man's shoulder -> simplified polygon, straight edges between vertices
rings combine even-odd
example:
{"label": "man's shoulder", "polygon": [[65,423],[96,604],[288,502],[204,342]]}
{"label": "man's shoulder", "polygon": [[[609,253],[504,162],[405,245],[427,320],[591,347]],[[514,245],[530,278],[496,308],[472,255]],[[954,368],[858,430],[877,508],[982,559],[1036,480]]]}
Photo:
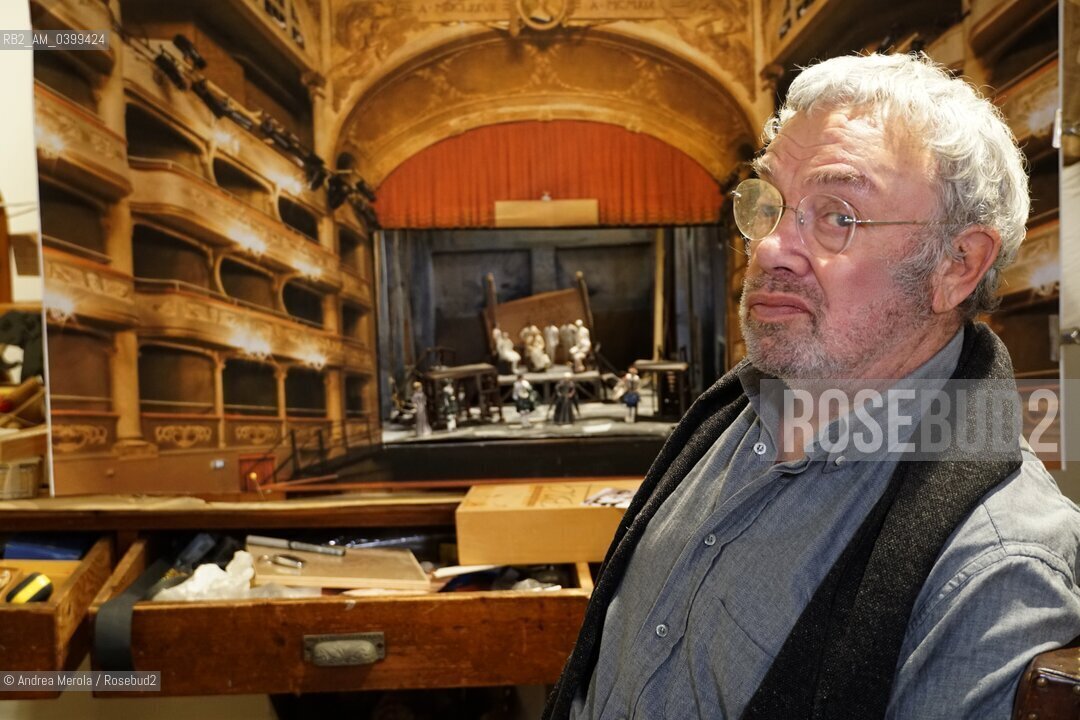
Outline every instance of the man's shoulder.
{"label": "man's shoulder", "polygon": [[1061,581],[1075,587],[1080,569],[1080,508],[1062,493],[1052,476],[1034,454],[1025,450],[1021,467],[987,494],[950,536],[936,562],[917,605],[925,611],[959,589],[974,576],[999,566],[1031,563],[1050,573],[1059,575]]}
{"label": "man's shoulder", "polygon": [[1024,449],[1022,467],[984,496],[977,507],[957,529],[957,537],[987,538],[997,545],[1005,556],[1029,554],[1041,550],[1064,562],[1071,572],[1076,569],[1080,547],[1080,508],[1062,493],[1056,482],[1041,461],[1030,450]]}

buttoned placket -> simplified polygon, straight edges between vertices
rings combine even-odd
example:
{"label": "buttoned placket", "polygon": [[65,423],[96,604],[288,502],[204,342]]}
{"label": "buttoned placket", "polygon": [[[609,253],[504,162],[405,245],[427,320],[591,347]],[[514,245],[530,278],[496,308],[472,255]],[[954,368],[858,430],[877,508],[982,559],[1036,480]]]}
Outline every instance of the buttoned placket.
{"label": "buttoned placket", "polygon": [[722,501],[699,526],[684,547],[669,575],[684,575],[686,591],[678,596],[680,607],[676,608],[672,598],[660,602],[650,610],[635,642],[649,650],[650,663],[642,668],[642,675],[634,685],[639,688],[628,715],[624,713],[616,717],[636,717],[636,709],[649,681],[685,634],[692,598],[727,545],[748,529],[759,514],[765,510],[789,481],[804,470],[809,464],[805,458],[799,461],[774,465],[770,453],[758,453],[755,446],[766,443],[770,436],[756,419],[747,437],[758,437],[747,449],[744,445],[732,460],[738,462],[740,454],[747,462],[739,465],[748,471],[752,465],[759,476]]}

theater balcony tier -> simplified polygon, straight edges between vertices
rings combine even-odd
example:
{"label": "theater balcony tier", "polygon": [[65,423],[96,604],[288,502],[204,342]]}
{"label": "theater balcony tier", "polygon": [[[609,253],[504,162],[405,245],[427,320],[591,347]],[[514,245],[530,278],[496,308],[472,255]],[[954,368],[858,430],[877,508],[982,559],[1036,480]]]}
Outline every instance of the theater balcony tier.
{"label": "theater balcony tier", "polygon": [[52,91],[40,83],[35,83],[35,127],[39,173],[60,179],[94,195],[110,199],[117,199],[129,193],[132,188],[128,170],[125,139],[105,126],[99,117]]}
{"label": "theater balcony tier", "polygon": [[[128,47],[124,47],[124,81],[126,90],[131,100],[176,123],[206,143],[206,147],[214,157],[223,156],[269,183],[277,186],[304,203],[316,207],[324,206],[323,191],[313,191],[304,183],[302,171],[297,164],[264,143],[259,138],[227,119],[217,119],[193,92],[177,90],[161,73],[148,58]],[[212,86],[214,94],[228,96],[221,89]],[[234,106],[240,105],[230,99]]]}
{"label": "theater balcony tier", "polygon": [[259,259],[260,264],[282,271],[297,273],[314,286],[333,291],[341,289],[342,279],[339,259],[334,252],[312,241],[275,218],[256,210],[237,198],[177,164],[168,161],[132,160],[132,179],[135,186],[130,203],[133,214],[148,216],[156,223],[217,246],[229,248]]}
{"label": "theater balcony tier", "polygon": [[45,304],[50,318],[61,321],[70,316],[76,316],[83,320],[93,320],[112,326],[133,326],[137,321],[133,278],[99,263],[77,257],[47,246],[43,250],[44,266]]}
{"label": "theater balcony tier", "polygon": [[287,72],[286,65],[295,73],[315,72],[318,63],[315,53],[317,39],[309,34],[314,31],[314,18],[310,20],[309,27],[304,28],[296,13],[303,10],[299,2],[278,2],[263,0],[189,0],[199,13],[215,26],[227,32],[232,31],[238,34],[258,38],[251,45],[259,60],[268,64],[269,69],[276,72]]}
{"label": "theater balcony tier", "polygon": [[368,310],[373,309],[372,292],[371,283],[354,272],[348,271],[343,271],[341,275],[342,279],[342,285],[341,292],[343,297],[357,301]]}
{"label": "theater balcony tier", "polygon": [[1010,126],[1022,146],[1036,140],[1048,141],[1052,133],[1055,113],[1058,106],[1058,62],[1055,60],[1035,69],[999,91],[996,100],[1006,117]]}
{"label": "theater balcony tier", "polygon": [[208,346],[233,350],[255,357],[271,356],[317,367],[344,367],[365,372],[374,372],[374,359],[371,347],[315,328],[284,315],[242,305],[235,300],[174,281],[137,280],[135,295],[141,335],[190,340]]}
{"label": "theater balcony tier", "polygon": [[[99,0],[33,0],[30,2],[31,24],[35,30],[101,31],[108,29],[112,25],[107,5]],[[120,41],[118,37],[112,36],[107,47],[96,47],[78,51],[79,59],[102,74],[108,74],[114,66],[116,57],[116,48]]]}
{"label": "theater balcony tier", "polygon": [[155,67],[151,61],[126,44],[122,47],[123,57],[123,75],[125,88],[128,94],[138,99],[165,116],[193,131],[198,136],[206,138],[214,122],[213,115],[194,93],[178,89]]}

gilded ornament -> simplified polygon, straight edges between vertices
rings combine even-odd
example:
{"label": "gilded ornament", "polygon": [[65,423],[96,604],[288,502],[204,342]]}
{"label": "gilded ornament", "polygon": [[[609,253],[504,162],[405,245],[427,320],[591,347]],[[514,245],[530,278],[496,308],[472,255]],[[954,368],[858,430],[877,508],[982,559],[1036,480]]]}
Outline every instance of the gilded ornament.
{"label": "gilded ornament", "polygon": [[108,440],[108,429],[102,426],[87,424],[61,424],[53,423],[51,430],[52,448],[57,452],[66,454],[77,452],[89,447],[105,445]]}
{"label": "gilded ornament", "polygon": [[155,441],[159,443],[171,444],[182,449],[186,449],[195,446],[196,444],[209,442],[212,438],[212,431],[210,427],[201,425],[161,425],[154,428]]}
{"label": "gilded ornament", "polygon": [[237,425],[234,429],[234,435],[235,439],[249,445],[264,446],[277,439],[278,433],[278,429],[276,426],[267,424],[253,424],[249,425]]}

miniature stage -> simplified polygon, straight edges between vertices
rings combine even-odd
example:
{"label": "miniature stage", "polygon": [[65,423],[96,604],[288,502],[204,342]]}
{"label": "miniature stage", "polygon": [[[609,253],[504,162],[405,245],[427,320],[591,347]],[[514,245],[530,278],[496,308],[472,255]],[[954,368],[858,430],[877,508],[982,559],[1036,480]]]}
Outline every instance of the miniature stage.
{"label": "miniature stage", "polygon": [[[544,375],[556,375],[555,380],[562,378],[562,373],[528,373],[527,377],[541,395],[536,410],[531,413],[528,426],[523,426],[519,415],[513,404],[502,405],[502,422],[487,423],[469,422],[460,425],[453,431],[436,429],[428,436],[416,438],[413,427],[394,424],[388,420],[384,426],[383,439],[384,445],[465,442],[505,440],[518,441],[534,439],[626,437],[648,438],[664,440],[674,426],[675,420],[654,418],[650,415],[655,405],[651,389],[642,390],[638,418],[636,423],[625,423],[626,407],[618,402],[581,401],[578,405],[579,414],[573,424],[561,425],[553,422],[552,402],[544,402],[544,393],[532,378]],[[597,372],[576,374],[575,381],[580,387],[584,383],[594,383],[602,387]],[[500,386],[504,377],[513,382],[513,376],[500,376]]]}
{"label": "miniature stage", "polygon": [[652,390],[645,390],[642,394],[637,423],[624,423],[626,408],[619,402],[580,401],[574,424],[560,425],[553,422],[553,410],[550,403],[539,402],[527,427],[521,427],[521,419],[513,404],[502,404],[502,422],[483,422],[473,419],[451,431],[437,429],[424,438],[417,438],[412,427],[388,423],[384,425],[383,444],[377,463],[386,476],[400,480],[475,478],[552,478],[559,477],[644,476],[674,426],[674,419],[649,416],[654,406]]}

